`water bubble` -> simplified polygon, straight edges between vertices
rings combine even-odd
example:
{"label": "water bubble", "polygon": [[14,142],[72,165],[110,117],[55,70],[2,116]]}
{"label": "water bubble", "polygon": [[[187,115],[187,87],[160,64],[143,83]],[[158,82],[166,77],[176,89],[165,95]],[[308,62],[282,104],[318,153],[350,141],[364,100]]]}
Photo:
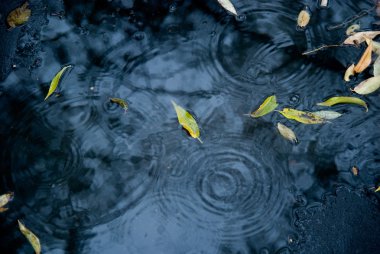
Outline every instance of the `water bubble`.
{"label": "water bubble", "polygon": [[169,7],[169,12],[173,13],[174,12],[175,12],[177,8],[177,4],[173,3],[175,4],[171,4]]}
{"label": "water bubble", "polygon": [[241,22],[245,21],[247,17],[245,16],[247,15],[241,14],[237,16],[236,15],[236,19],[235,17],[236,21]]}

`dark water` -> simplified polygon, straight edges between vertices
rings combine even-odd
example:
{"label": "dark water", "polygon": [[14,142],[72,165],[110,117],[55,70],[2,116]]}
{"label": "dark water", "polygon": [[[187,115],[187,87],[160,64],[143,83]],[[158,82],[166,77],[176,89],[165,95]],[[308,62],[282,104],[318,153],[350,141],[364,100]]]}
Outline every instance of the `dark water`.
{"label": "dark water", "polygon": [[[330,96],[351,94],[348,87],[370,76],[370,70],[348,85],[341,80],[346,67],[360,57],[361,48],[337,48],[309,57],[301,56],[302,52],[324,44],[341,42],[345,37],[345,29],[330,29],[335,25],[373,6],[373,1],[332,1],[327,9],[319,9],[315,1],[233,1],[240,15],[236,18],[229,15],[214,1],[65,1],[64,5],[52,1],[31,3],[33,14],[30,24],[18,29],[26,34],[19,39],[12,73],[1,84],[1,191],[15,191],[15,197],[10,210],[1,216],[1,244],[8,253],[32,253],[32,249],[16,229],[16,221],[19,217],[40,237],[44,253],[187,253],[286,253],[302,242],[310,243],[297,225],[303,211],[321,201],[324,193],[333,192],[338,185],[362,192],[360,200],[370,197],[370,205],[364,202],[373,218],[379,215],[376,199],[371,190],[380,181],[379,139],[380,105],[378,92],[364,98],[370,109],[368,113],[356,106],[338,106],[334,108],[345,115],[329,124],[310,126],[288,121],[275,112],[256,120],[242,116],[259,105],[268,95],[276,94],[281,107],[288,106],[303,110],[318,110],[315,104]],[[188,137],[178,124],[171,100],[190,110],[198,119],[204,144]],[[60,94],[43,101],[52,77],[65,64],[76,65],[60,86]],[[298,135],[300,143],[294,146],[279,136],[275,126],[280,121],[292,128]],[[297,14],[306,4],[312,13],[311,25],[303,32],[296,28]],[[363,30],[376,30],[374,12],[357,20]],[[126,98],[130,106],[128,113],[108,101],[110,97]],[[37,28],[36,34],[28,34],[28,30],[40,23],[47,24]],[[359,177],[352,176],[351,169],[355,164],[360,170]],[[328,219],[327,228],[335,221],[333,217]]]}

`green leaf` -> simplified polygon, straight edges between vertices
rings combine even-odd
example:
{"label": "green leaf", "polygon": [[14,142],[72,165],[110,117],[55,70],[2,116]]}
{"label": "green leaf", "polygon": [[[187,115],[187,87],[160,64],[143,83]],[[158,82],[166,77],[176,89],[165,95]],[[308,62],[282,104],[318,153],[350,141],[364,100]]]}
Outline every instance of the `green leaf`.
{"label": "green leaf", "polygon": [[51,82],[48,93],[45,98],[44,100],[46,100],[54,93],[58,86],[60,82],[62,77],[65,72],[73,67],[72,65],[68,65],[64,67],[54,76],[54,77]]}
{"label": "green leaf", "polygon": [[297,121],[301,123],[308,124],[319,124],[327,122],[326,119],[320,117],[311,112],[301,111],[290,108],[285,108],[281,111],[277,111],[280,113],[285,117],[289,119]]}
{"label": "green leaf", "polygon": [[124,109],[125,113],[127,112],[128,108],[128,103],[122,99],[118,98],[109,98],[112,103],[116,103],[117,104]]}
{"label": "green leaf", "polygon": [[177,115],[178,120],[181,126],[186,130],[187,130],[191,137],[198,139],[201,143],[203,143],[201,139],[200,138],[200,131],[197,123],[193,116],[187,111],[185,109],[178,105],[173,101],[171,101],[173,105]]}
{"label": "green leaf", "polygon": [[20,228],[21,233],[25,236],[32,246],[36,254],[40,254],[41,252],[41,247],[40,242],[37,236],[27,228],[18,220],[19,230]]}
{"label": "green leaf", "polygon": [[366,102],[359,98],[354,97],[342,96],[338,96],[336,97],[332,97],[325,101],[320,103],[317,103],[318,106],[333,106],[337,104],[354,104],[359,105],[364,107],[367,112],[368,110],[368,108]]}
{"label": "green leaf", "polygon": [[276,100],[276,96],[274,95],[267,97],[264,101],[259,107],[256,111],[251,112],[250,115],[251,117],[256,118],[263,116],[275,110],[278,106],[278,104]]}
{"label": "green leaf", "polygon": [[293,130],[292,130],[288,127],[280,123],[277,124],[277,129],[278,129],[280,134],[286,139],[297,144],[298,140]]}

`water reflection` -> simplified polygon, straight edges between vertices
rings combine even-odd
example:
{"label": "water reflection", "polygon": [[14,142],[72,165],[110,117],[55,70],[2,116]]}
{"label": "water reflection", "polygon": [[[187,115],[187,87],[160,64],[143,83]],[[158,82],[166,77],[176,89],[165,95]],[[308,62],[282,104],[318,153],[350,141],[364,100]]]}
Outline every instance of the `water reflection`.
{"label": "water reflection", "polygon": [[[337,32],[326,34],[325,25],[342,20],[369,5],[367,0],[355,5],[332,2],[329,9],[317,10],[313,1],[310,6],[315,22],[305,31],[296,31],[296,17],[303,4],[295,4],[288,1],[234,1],[241,14],[236,18],[226,14],[215,1],[177,1],[170,3],[159,1],[97,1],[84,4],[65,0],[67,17],[60,19],[56,16],[49,17],[49,25],[42,30],[42,66],[30,75],[21,69],[13,73],[1,85],[1,144],[3,148],[0,161],[3,189],[15,191],[16,197],[11,211],[7,213],[0,231],[9,233],[4,241],[13,251],[28,252],[28,246],[12,227],[16,219],[22,217],[41,238],[45,251],[51,253],[288,253],[287,245],[299,238],[292,228],[292,208],[319,201],[322,194],[337,183],[345,183],[355,186],[374,185],[379,178],[377,134],[369,132],[379,121],[379,103],[375,96],[369,96],[370,112],[365,114],[361,108],[341,106],[336,110],[347,113],[332,124],[308,126],[287,122],[298,134],[301,143],[295,147],[280,137],[275,128],[275,122],[286,121],[276,113],[255,120],[243,116],[269,95],[276,94],[281,105],[310,110],[316,109],[315,104],[332,95],[350,95],[349,90],[341,83],[347,57],[341,56],[326,66],[318,57],[301,57],[301,52],[320,43],[334,40]],[[203,145],[190,138],[179,128],[174,110],[170,103],[173,98],[195,115],[201,128]],[[61,66],[68,63],[74,64],[75,68],[60,87],[60,96],[43,101],[51,78]],[[127,113],[109,102],[109,97],[119,97],[127,100],[131,107]],[[356,180],[348,173],[353,164],[367,170]],[[372,21],[368,18],[363,21],[365,28]]]}

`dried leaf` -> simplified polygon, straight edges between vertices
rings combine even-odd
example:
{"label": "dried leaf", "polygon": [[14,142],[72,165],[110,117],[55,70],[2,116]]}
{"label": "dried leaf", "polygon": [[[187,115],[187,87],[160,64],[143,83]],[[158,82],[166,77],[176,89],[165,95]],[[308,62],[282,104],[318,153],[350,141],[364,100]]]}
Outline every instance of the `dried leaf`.
{"label": "dried leaf", "polygon": [[128,103],[122,99],[118,98],[109,98],[112,103],[116,103],[117,104],[124,109],[125,113],[127,112],[128,108]]}
{"label": "dried leaf", "polygon": [[230,0],[217,0],[218,2],[223,8],[236,16],[237,16],[237,12],[235,8],[231,2]]}
{"label": "dried leaf", "polygon": [[355,177],[356,176],[359,174],[359,169],[355,166],[353,166],[351,170],[351,171]]}
{"label": "dried leaf", "polygon": [[199,138],[200,136],[200,131],[195,119],[193,117],[190,113],[183,108],[178,105],[173,101],[171,101],[173,105],[176,112],[177,116],[179,122],[186,131],[188,131],[191,136],[192,137],[197,139],[202,143],[203,143],[201,139]]}
{"label": "dried leaf", "polygon": [[375,191],[376,192],[380,191],[380,186],[378,187],[377,188]]}
{"label": "dried leaf", "polygon": [[354,67],[355,69],[355,64],[352,64],[351,66],[347,68],[346,73],[345,71],[344,79],[346,82],[350,81],[350,77],[355,74]]}
{"label": "dried leaf", "polygon": [[295,120],[301,123],[308,124],[319,124],[327,122],[326,119],[320,117],[311,112],[301,111],[289,108],[285,108],[281,111],[277,111],[280,113],[285,117],[289,119]]}
{"label": "dried leaf", "polygon": [[333,106],[337,104],[354,104],[359,105],[364,107],[367,112],[368,110],[368,108],[366,102],[359,98],[354,97],[342,96],[338,96],[336,97],[332,97],[325,101],[320,103],[317,103],[318,106]]}
{"label": "dried leaf", "polygon": [[297,144],[298,140],[294,132],[288,127],[278,122],[277,127],[281,135],[286,139]]}
{"label": "dried leaf", "polygon": [[379,89],[380,85],[380,76],[375,76],[363,81],[353,89],[351,90],[354,92],[362,95],[369,94]]}
{"label": "dried leaf", "polygon": [[360,29],[360,25],[358,24],[354,24],[350,26],[349,26],[346,31],[346,35],[350,36],[351,35],[355,34],[355,31]]}
{"label": "dried leaf", "polygon": [[376,76],[380,76],[380,57],[377,57],[377,58],[373,65],[373,75]]}
{"label": "dried leaf", "polygon": [[365,38],[372,39],[379,35],[380,35],[380,31],[367,31],[365,32],[359,32],[352,35],[347,38],[343,43],[344,44],[352,45],[356,45],[361,43],[365,41]]}
{"label": "dried leaf", "polygon": [[360,73],[366,69],[371,63],[372,59],[372,40],[367,39],[365,40],[368,40],[368,44],[367,48],[364,52],[362,56],[359,61],[354,68],[354,72],[356,73]]}
{"label": "dried leaf", "polygon": [[265,115],[271,112],[277,108],[278,105],[275,94],[271,96],[267,97],[257,110],[250,113],[250,116],[254,118],[260,117]]}
{"label": "dried leaf", "polygon": [[36,254],[40,254],[41,252],[41,247],[40,242],[37,236],[27,228],[18,220],[19,230],[20,228],[21,233],[25,236],[32,246]]}
{"label": "dried leaf", "polygon": [[326,120],[332,120],[340,117],[341,115],[342,117],[342,114],[338,112],[334,111],[315,111],[317,112],[312,112],[316,115]]}
{"label": "dried leaf", "polygon": [[4,207],[4,206],[8,204],[13,198],[14,197],[14,193],[13,192],[9,192],[9,193],[4,194],[0,196],[0,212],[4,212],[5,211],[9,209]]}
{"label": "dried leaf", "polygon": [[299,14],[297,20],[297,25],[301,28],[305,28],[308,24],[310,20],[310,13],[306,10],[302,10]]}
{"label": "dried leaf", "polygon": [[54,92],[59,84],[64,73],[68,70],[73,67],[72,65],[68,65],[64,67],[54,76],[54,77],[51,82],[48,93],[45,98],[44,100],[47,100]]}
{"label": "dried leaf", "polygon": [[380,53],[380,43],[375,41],[372,41],[373,49],[372,49],[374,53],[378,55],[379,57]]}
{"label": "dried leaf", "polygon": [[31,11],[28,7],[28,2],[25,2],[23,5],[15,9],[8,14],[7,18],[7,22],[10,28],[14,28],[18,26],[22,25],[28,21],[30,17],[31,13]]}
{"label": "dried leaf", "polygon": [[323,7],[327,7],[328,5],[328,0],[320,0],[320,6]]}

